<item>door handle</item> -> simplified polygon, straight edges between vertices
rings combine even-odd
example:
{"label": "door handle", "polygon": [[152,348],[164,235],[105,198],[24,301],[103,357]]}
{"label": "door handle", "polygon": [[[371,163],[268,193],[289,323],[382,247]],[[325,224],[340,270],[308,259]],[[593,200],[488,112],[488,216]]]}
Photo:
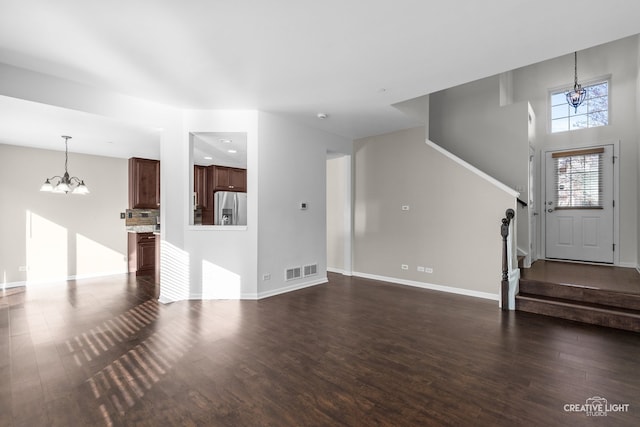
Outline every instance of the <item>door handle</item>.
{"label": "door handle", "polygon": [[549,213],[553,212],[553,209],[548,209],[547,212]]}

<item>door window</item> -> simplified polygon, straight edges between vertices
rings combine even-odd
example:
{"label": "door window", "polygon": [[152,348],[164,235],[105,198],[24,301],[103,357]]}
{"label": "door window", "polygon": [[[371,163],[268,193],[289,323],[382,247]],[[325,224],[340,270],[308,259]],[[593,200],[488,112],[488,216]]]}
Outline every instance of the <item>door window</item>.
{"label": "door window", "polygon": [[555,186],[555,203],[556,209],[602,209],[602,178],[602,167],[604,148],[600,147],[591,149],[563,152],[556,152],[552,154]]}

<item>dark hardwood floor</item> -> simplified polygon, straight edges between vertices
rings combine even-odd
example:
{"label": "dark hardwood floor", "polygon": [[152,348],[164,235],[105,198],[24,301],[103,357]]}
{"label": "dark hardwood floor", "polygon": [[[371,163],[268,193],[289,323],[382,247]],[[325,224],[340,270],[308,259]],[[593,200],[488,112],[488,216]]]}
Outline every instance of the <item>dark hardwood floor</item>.
{"label": "dark hardwood floor", "polygon": [[522,278],[561,284],[574,284],[599,289],[630,293],[640,294],[640,274],[636,269],[604,265],[587,264],[556,261],[538,260],[533,263],[529,269],[520,268]]}
{"label": "dark hardwood floor", "polygon": [[[431,425],[504,426],[640,426],[640,334],[587,325],[526,313],[502,313],[496,302],[332,274],[330,283],[258,301],[185,301],[162,306],[156,302],[157,289],[149,279],[121,276],[0,292],[0,426],[135,426],[426,426]],[[595,397],[606,398],[609,405],[629,405],[626,412],[607,412],[606,416],[588,416],[583,412],[569,412]]]}

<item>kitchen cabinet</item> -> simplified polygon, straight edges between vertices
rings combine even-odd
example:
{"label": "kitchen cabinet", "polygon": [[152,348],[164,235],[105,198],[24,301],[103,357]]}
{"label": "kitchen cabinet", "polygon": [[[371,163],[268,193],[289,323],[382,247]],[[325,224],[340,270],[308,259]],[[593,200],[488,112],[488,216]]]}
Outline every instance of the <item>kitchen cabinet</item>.
{"label": "kitchen cabinet", "polygon": [[129,209],[157,209],[160,205],[160,162],[156,160],[137,158],[129,158]]}
{"label": "kitchen cabinet", "polygon": [[[247,176],[246,169],[235,168],[215,165],[205,167],[199,166],[194,166],[194,189],[198,203],[197,207],[202,208],[202,225],[214,225],[214,192],[221,191],[247,192]],[[201,189],[199,192],[198,185]]]}
{"label": "kitchen cabinet", "polygon": [[207,171],[211,176],[209,180],[213,192],[218,191],[224,191],[247,192],[247,180],[246,169],[235,168],[219,166],[209,166]]}
{"label": "kitchen cabinet", "polygon": [[205,208],[207,205],[207,166],[202,166],[194,165],[194,173],[193,177],[194,181],[194,208]]}
{"label": "kitchen cabinet", "polygon": [[129,272],[138,275],[153,275],[156,271],[156,236],[152,233],[128,233],[128,256]]}

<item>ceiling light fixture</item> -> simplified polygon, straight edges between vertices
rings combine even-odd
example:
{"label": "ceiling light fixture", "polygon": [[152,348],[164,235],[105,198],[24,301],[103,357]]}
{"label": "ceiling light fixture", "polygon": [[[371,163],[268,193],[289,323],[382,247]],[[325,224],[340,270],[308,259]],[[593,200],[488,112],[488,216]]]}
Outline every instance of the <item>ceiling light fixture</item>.
{"label": "ceiling light fixture", "polygon": [[234,154],[237,153],[237,150],[233,149],[229,149],[228,151],[227,149],[228,153]]}
{"label": "ceiling light fixture", "polygon": [[577,52],[574,52],[574,84],[573,91],[566,93],[566,97],[568,104],[574,107],[576,113],[577,113],[577,109],[582,103],[585,99],[586,95],[586,89],[583,89],[579,83],[578,85],[577,64]]}
{"label": "ceiling light fixture", "polygon": [[317,116],[317,118],[323,120],[328,118],[328,114],[324,113],[318,113]]}
{"label": "ceiling light fixture", "polygon": [[219,140],[221,143],[228,144],[232,143],[232,140],[230,139],[221,139]]}
{"label": "ceiling light fixture", "polygon": [[[83,180],[76,177],[70,177],[67,170],[68,160],[68,139],[72,138],[69,136],[62,136],[65,140],[65,172],[63,176],[55,176],[46,179],[40,190],[44,192],[65,193],[65,194],[71,192],[74,194],[87,194],[90,192]],[[51,181],[56,179],[58,180],[54,185]]]}

